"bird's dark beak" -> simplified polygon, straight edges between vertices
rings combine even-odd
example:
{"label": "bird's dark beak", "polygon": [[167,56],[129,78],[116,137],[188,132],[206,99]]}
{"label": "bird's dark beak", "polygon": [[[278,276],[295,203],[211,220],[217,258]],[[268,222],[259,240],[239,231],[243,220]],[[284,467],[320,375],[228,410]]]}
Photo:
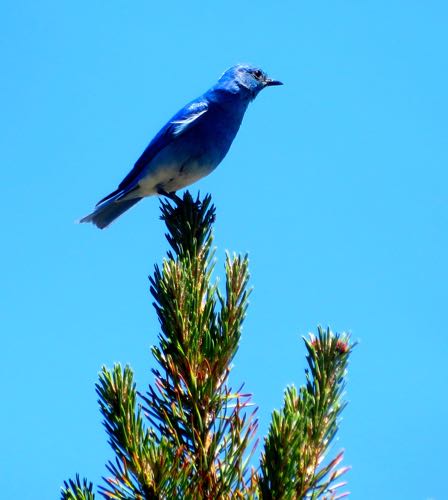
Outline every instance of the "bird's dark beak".
{"label": "bird's dark beak", "polygon": [[283,83],[281,81],[270,79],[269,78],[265,80],[265,85],[268,86],[276,86],[283,85]]}

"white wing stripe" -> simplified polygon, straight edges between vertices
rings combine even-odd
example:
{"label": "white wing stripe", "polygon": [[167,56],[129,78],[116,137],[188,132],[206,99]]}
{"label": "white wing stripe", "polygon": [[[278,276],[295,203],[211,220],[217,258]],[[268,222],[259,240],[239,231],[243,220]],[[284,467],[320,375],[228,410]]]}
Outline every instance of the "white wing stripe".
{"label": "white wing stripe", "polygon": [[173,136],[177,136],[183,132],[187,127],[202,115],[207,112],[208,107],[206,106],[205,108],[198,112],[191,115],[187,118],[183,120],[177,120],[170,122],[175,126],[173,130]]}

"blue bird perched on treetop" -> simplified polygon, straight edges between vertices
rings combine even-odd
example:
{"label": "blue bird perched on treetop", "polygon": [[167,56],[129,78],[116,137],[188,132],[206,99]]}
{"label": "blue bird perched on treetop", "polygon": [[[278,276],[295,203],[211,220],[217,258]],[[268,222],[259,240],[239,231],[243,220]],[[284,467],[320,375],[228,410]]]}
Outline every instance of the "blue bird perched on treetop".
{"label": "blue bird perched on treetop", "polygon": [[279,81],[271,79],[260,69],[246,64],[232,66],[223,74],[216,84],[201,96],[189,103],[170,119],[149,144],[132,169],[115,190],[99,202],[92,213],[81,219],[80,222],[90,222],[103,229],[144,197],[154,195],[162,195],[174,198],[176,191],[189,185],[213,171],[226,155],[238,131],[248,105],[263,88],[283,84]]}

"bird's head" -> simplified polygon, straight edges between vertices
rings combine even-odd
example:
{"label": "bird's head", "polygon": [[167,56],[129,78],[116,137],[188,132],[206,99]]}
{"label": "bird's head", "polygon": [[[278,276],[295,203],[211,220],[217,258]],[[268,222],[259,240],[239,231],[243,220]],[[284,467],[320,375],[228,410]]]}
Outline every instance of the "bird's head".
{"label": "bird's head", "polygon": [[228,69],[221,77],[218,82],[218,87],[233,93],[238,93],[248,97],[250,99],[254,99],[263,88],[270,86],[282,85],[282,82],[269,78],[265,72],[254,66],[246,64],[239,64]]}

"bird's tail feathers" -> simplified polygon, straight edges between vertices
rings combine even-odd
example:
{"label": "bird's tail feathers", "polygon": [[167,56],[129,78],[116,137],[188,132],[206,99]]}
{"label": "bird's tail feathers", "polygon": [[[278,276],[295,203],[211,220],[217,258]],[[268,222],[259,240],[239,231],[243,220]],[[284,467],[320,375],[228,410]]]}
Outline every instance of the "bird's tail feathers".
{"label": "bird's tail feathers", "polygon": [[97,205],[92,213],[80,219],[79,223],[86,223],[91,222],[99,228],[102,229],[106,227],[122,214],[143,198],[139,197],[125,200],[119,200],[120,196],[118,196],[111,194],[103,201]]}

